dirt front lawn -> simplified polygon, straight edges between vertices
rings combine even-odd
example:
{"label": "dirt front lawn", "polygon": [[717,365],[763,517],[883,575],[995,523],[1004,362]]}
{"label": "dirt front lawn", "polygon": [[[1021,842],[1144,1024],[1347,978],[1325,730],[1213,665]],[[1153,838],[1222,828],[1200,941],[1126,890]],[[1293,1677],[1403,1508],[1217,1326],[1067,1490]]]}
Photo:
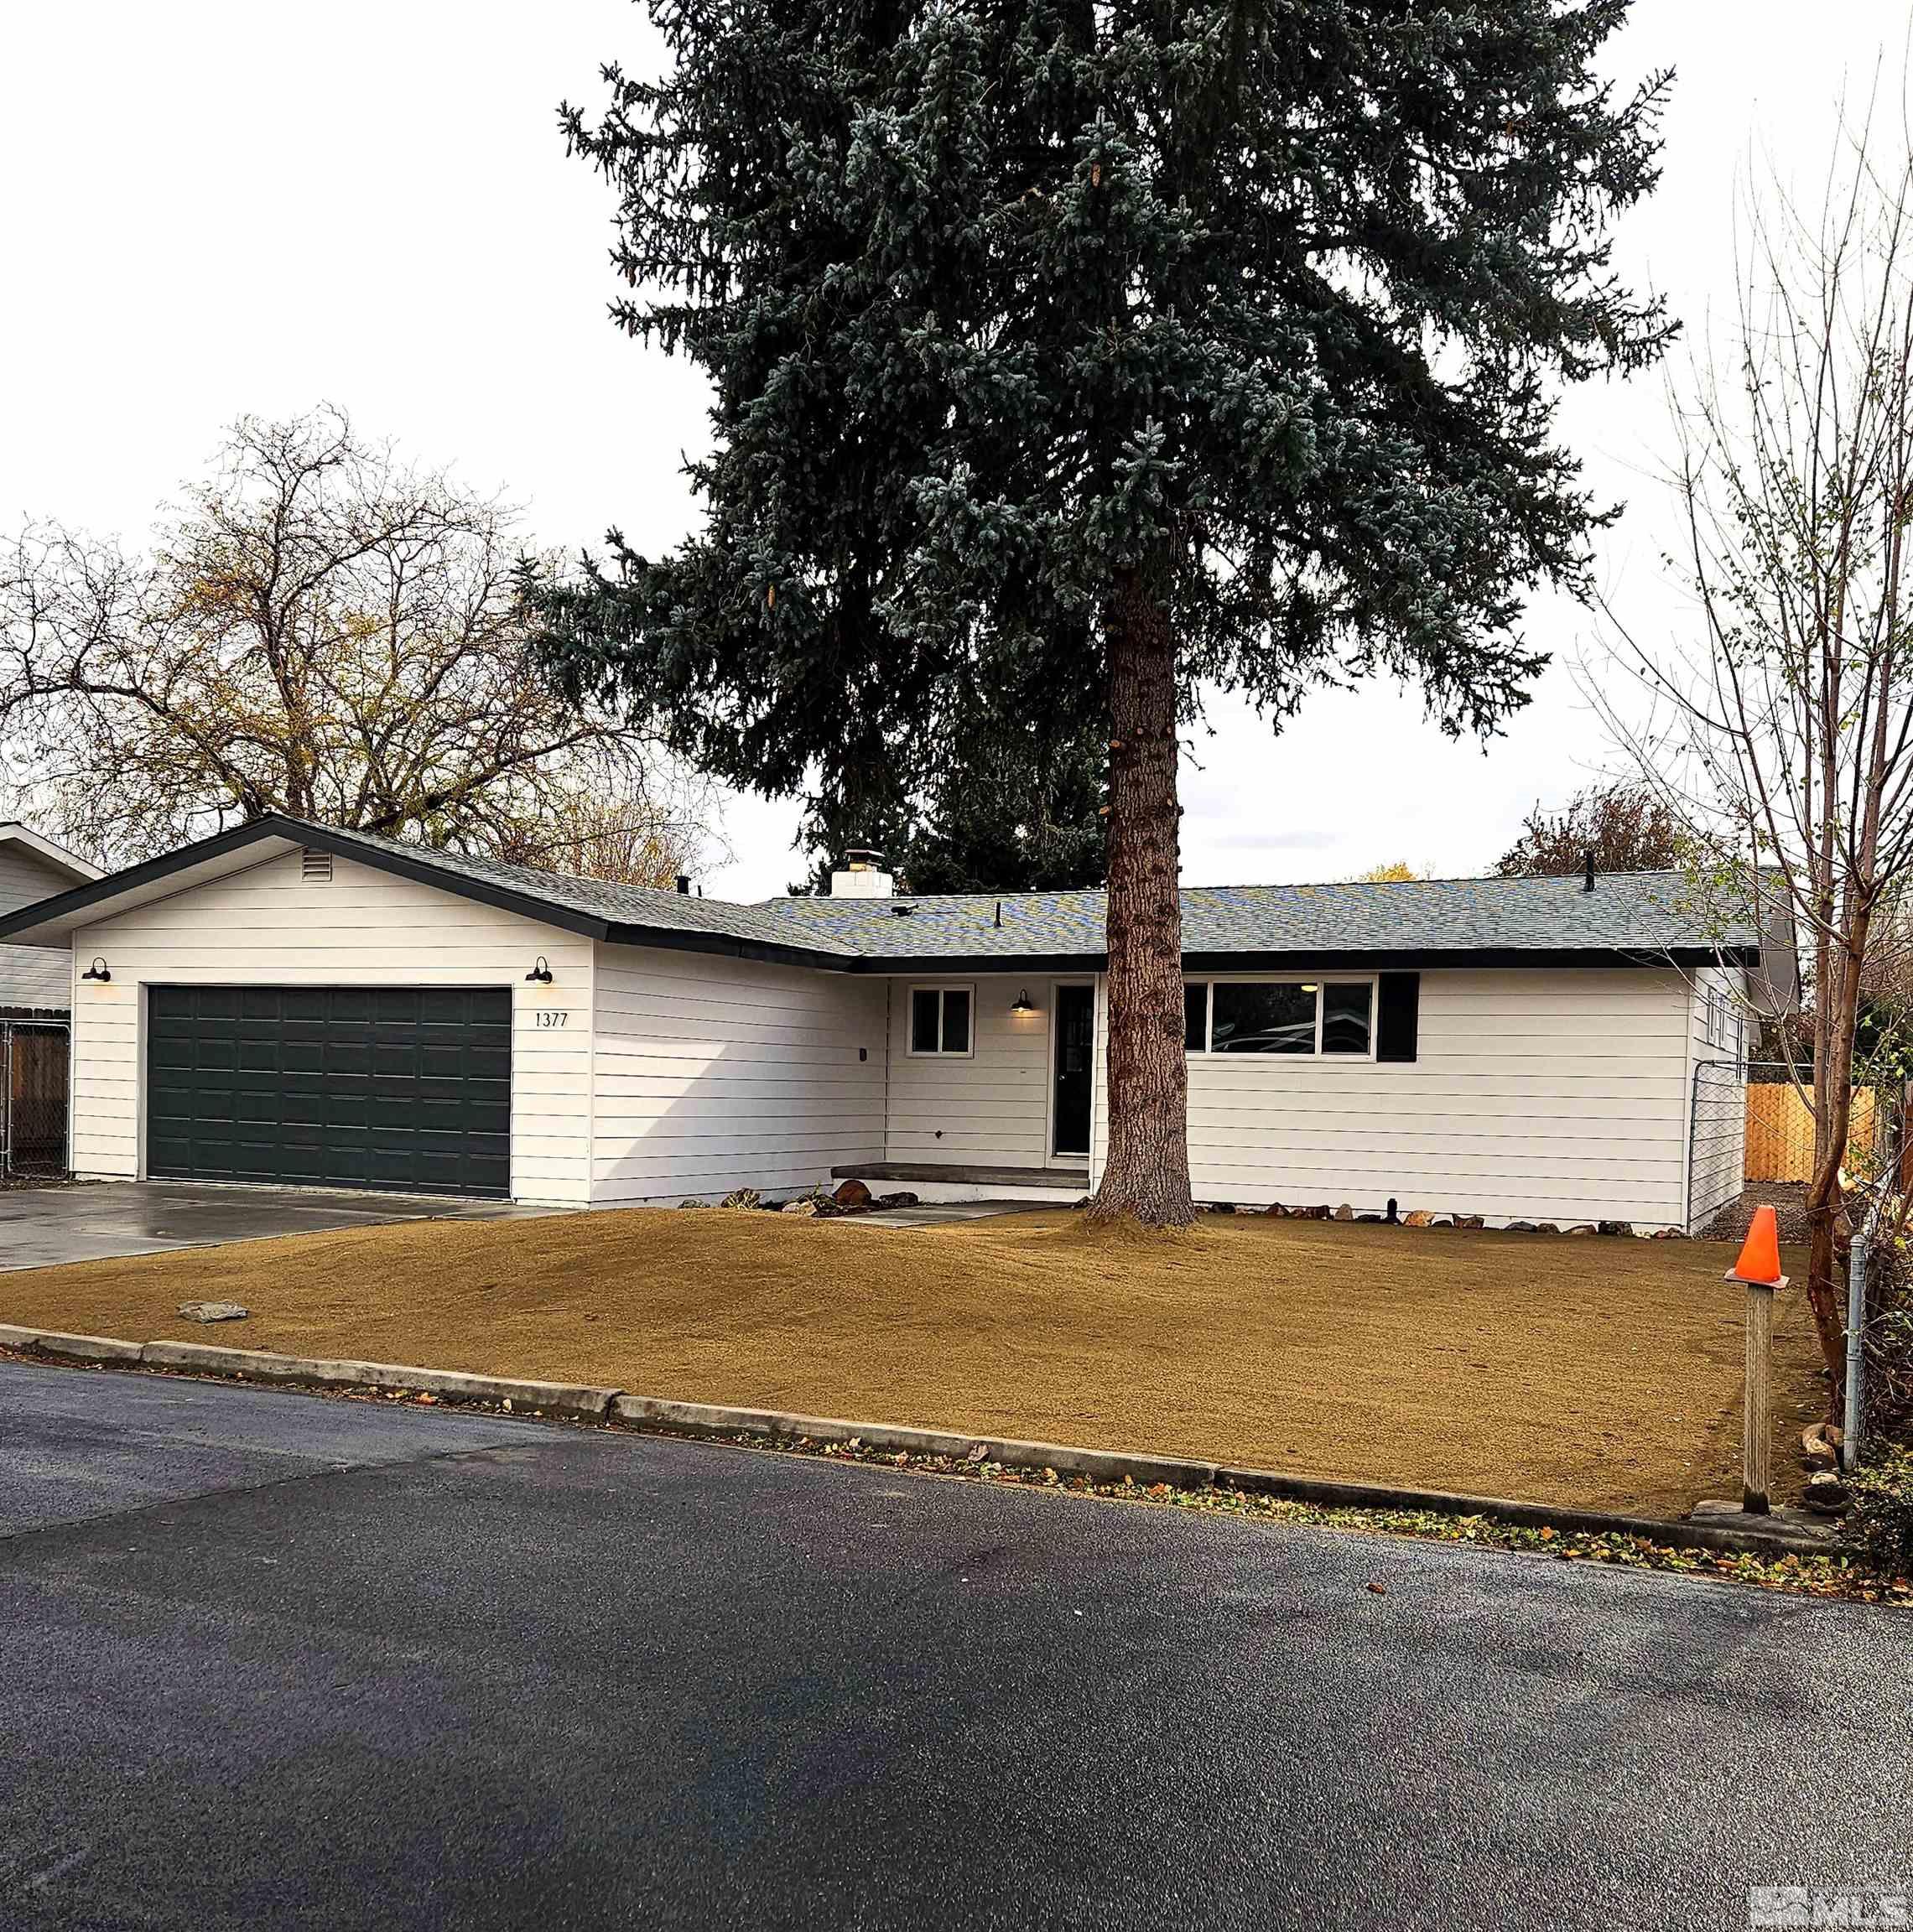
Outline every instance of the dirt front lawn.
{"label": "dirt front lawn", "polygon": [[[611,1384],[650,1394],[1219,1459],[1301,1472],[1670,1514],[1707,1494],[1738,1494],[1742,1292],[1720,1279],[1734,1251],[1717,1244],[1541,1237],[1213,1216],[1176,1238],[1094,1231],[1060,1212],[902,1231],[740,1211],[639,1211],[515,1220],[404,1223],[0,1275],[0,1321],[137,1338],[178,1337],[294,1353]],[[1776,1479],[1784,1493],[1799,1488],[1798,1431],[1818,1412],[1817,1360],[1803,1297],[1793,1289],[1776,1309]],[[252,1318],[208,1330],[178,1317],[179,1302],[237,1299]]]}

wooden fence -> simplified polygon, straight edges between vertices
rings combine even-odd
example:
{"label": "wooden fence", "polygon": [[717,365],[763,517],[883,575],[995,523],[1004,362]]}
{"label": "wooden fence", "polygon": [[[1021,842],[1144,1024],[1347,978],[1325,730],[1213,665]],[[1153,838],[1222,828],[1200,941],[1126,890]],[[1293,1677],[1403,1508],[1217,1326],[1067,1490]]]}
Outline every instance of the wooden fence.
{"label": "wooden fence", "polygon": [[[1811,1106],[1791,1083],[1749,1084],[1745,1092],[1746,1118],[1744,1176],[1748,1182],[1806,1182],[1812,1177],[1815,1127]],[[1876,1135],[1875,1098],[1873,1089],[1859,1088],[1853,1093],[1848,1139],[1848,1158],[1872,1153]]]}

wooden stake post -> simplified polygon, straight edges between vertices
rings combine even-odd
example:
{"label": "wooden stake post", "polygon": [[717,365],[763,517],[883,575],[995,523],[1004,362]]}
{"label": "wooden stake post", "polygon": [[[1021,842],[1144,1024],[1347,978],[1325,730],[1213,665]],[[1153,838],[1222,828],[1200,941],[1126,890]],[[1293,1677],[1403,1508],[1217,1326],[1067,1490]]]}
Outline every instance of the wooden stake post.
{"label": "wooden stake post", "polygon": [[1770,1405],[1772,1316],[1775,1293],[1788,1281],[1780,1272],[1776,1216],[1770,1205],[1757,1208],[1738,1261],[1724,1279],[1740,1281],[1746,1289],[1745,1337],[1745,1380],[1743,1445],[1744,1513],[1767,1514],[1771,1510]]}
{"label": "wooden stake post", "polygon": [[1745,1322],[1745,1397],[1744,1407],[1744,1512],[1764,1514],[1770,1512],[1770,1380],[1772,1314],[1775,1287],[1764,1284],[1747,1283]]}

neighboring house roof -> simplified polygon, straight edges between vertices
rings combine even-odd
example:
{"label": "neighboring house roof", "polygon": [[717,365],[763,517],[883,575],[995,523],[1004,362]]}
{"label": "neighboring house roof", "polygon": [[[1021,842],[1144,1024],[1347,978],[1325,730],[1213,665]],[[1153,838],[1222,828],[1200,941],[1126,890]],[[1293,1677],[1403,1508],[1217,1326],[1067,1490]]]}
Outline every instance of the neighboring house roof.
{"label": "neighboring house roof", "polygon": [[[1101,891],[865,899],[794,897],[747,905],[548,872],[273,815],[0,918],[0,939],[63,945],[75,927],[299,846],[325,850],[580,933],[611,942],[736,954],[849,971],[1084,970],[1104,962],[1106,895]],[[1184,963],[1194,970],[1402,965],[1758,963],[1762,937],[1745,916],[1723,917],[1691,901],[1682,875],[1664,872],[1601,875],[1590,893],[1581,879],[1489,879],[1183,889]],[[1776,925],[1768,932],[1769,950],[1791,950],[1791,935]]]}
{"label": "neighboring house roof", "polygon": [[100,869],[19,821],[0,821],[0,848],[11,847],[29,856],[65,879],[76,883],[94,880],[101,876]]}

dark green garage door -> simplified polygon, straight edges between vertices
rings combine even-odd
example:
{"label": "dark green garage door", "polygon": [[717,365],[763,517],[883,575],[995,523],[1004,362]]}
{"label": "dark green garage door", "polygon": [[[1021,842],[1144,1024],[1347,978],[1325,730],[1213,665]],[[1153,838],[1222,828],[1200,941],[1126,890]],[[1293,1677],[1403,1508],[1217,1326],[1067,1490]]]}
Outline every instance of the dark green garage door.
{"label": "dark green garage door", "polygon": [[151,1176],[502,1196],[508,1193],[512,996],[510,989],[152,986],[148,1002],[148,1171]]}

